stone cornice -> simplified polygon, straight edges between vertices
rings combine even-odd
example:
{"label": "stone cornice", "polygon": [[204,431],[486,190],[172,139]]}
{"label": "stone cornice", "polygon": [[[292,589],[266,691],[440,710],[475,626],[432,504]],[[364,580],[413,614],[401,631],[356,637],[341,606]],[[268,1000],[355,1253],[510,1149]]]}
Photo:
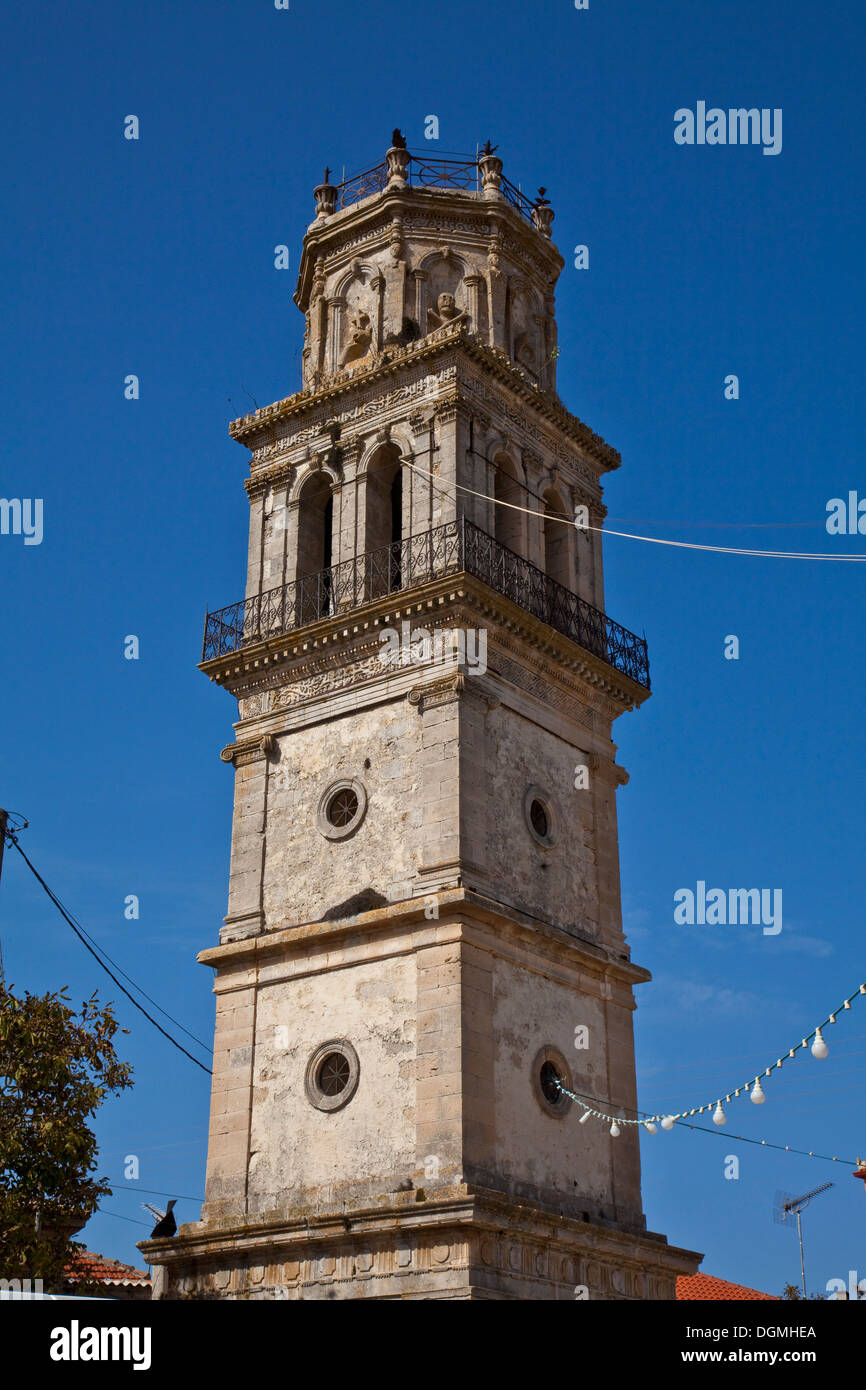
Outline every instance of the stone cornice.
{"label": "stone cornice", "polygon": [[[171,1240],[145,1240],[138,1244],[150,1264],[182,1265],[194,1255],[250,1257],[263,1247],[271,1263],[282,1242],[295,1245],[300,1239],[313,1246],[355,1234],[393,1240],[395,1227],[409,1229],[421,1236],[427,1228],[437,1240],[450,1225],[465,1236],[470,1228],[479,1228],[493,1235],[511,1235],[523,1228],[527,1236],[563,1247],[579,1242],[581,1255],[591,1260],[612,1262],[617,1268],[643,1268],[650,1253],[653,1264],[668,1265],[673,1275],[680,1272],[684,1261],[692,1264],[703,1258],[698,1253],[670,1245],[664,1236],[618,1224],[586,1221],[564,1211],[554,1211],[527,1197],[520,1198],[474,1183],[461,1183],[432,1190],[421,1204],[417,1191],[389,1194],[390,1200],[346,1210],[261,1215],[242,1222],[235,1219],[182,1225]],[[591,1234],[593,1242],[587,1250],[587,1235]]]}
{"label": "stone cornice", "polygon": [[347,396],[376,384],[396,379],[405,368],[434,360],[458,347],[471,360],[482,366],[501,384],[509,388],[517,399],[559,430],[607,472],[621,465],[620,453],[564,407],[555,397],[532,386],[505,354],[483,343],[461,323],[446,326],[417,343],[404,348],[390,348],[381,353],[371,368],[353,373],[346,372],[334,377],[318,391],[302,391],[231,422],[229,428],[230,436],[252,450],[257,443],[268,443],[268,432],[277,422],[303,419],[307,412],[336,404]]}
{"label": "stone cornice", "polygon": [[[305,922],[272,929],[204,949],[196,956],[199,963],[225,970],[224,984],[216,983],[217,993],[248,987],[267,960],[270,980],[275,979],[273,956],[309,960],[314,946],[330,954],[344,947],[357,949],[365,939],[380,942],[388,934],[401,942],[400,953],[408,954],[427,945],[466,940],[508,956],[517,950],[525,967],[533,960],[564,972],[563,978],[579,975],[580,990],[634,1009],[634,1000],[622,993],[651,980],[651,973],[630,960],[624,940],[620,952],[514,907],[503,904],[465,887],[435,890],[440,916],[434,923],[425,916],[431,890],[424,888],[417,897],[394,902],[338,920]],[[413,924],[422,937],[415,941],[406,929]]]}
{"label": "stone cornice", "polygon": [[243,688],[249,690],[259,680],[275,673],[289,662],[330,650],[337,651],[354,643],[359,636],[404,617],[418,616],[444,604],[465,601],[476,611],[529,644],[611,703],[613,712],[619,713],[640,705],[651,693],[627,676],[465,571],[461,575],[443,576],[384,597],[364,606],[243,647],[237,651],[199,663],[199,668],[219,685],[226,685],[240,696]]}
{"label": "stone cornice", "polygon": [[360,243],[380,241],[385,245],[391,238],[395,219],[405,229],[414,231],[426,216],[432,220],[431,230],[437,237],[469,220],[476,236],[487,228],[489,235],[512,236],[539,277],[554,284],[566,263],[553,241],[542,236],[502,197],[488,199],[468,190],[412,186],[386,188],[313,222],[305,235],[294,303],[305,313],[309,306],[317,262],[323,261],[333,266],[357,254]]}

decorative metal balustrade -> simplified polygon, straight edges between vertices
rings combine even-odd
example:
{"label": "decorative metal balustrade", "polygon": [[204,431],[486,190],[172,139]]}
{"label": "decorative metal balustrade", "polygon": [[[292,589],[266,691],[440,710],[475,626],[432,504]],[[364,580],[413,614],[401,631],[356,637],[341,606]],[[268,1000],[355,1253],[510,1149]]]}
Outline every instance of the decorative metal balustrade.
{"label": "decorative metal balustrade", "polygon": [[[407,173],[409,185],[480,191],[482,184],[479,160],[410,155]],[[342,209],[386,188],[390,176],[387,160],[353,176],[336,185],[336,208]],[[530,223],[534,223],[533,213],[535,205],[520,189],[501,174],[498,181],[499,190],[507,201]]]}
{"label": "decorative metal balustrade", "polygon": [[406,540],[366,553],[299,580],[253,596],[206,616],[202,660],[210,661],[332,616],[360,608],[378,599],[448,575],[465,571],[644,687],[650,689],[647,642],[614,621],[463,517]]}

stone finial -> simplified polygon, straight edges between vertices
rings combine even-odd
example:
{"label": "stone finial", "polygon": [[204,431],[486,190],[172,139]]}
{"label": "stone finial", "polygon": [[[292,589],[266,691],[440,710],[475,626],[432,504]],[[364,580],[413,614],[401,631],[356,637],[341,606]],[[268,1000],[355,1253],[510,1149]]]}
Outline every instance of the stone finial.
{"label": "stone finial", "polygon": [[482,192],[485,197],[492,199],[500,197],[501,181],[503,162],[493,153],[499,146],[492,146],[488,139],[479,158],[479,166],[482,183]]}
{"label": "stone finial", "polygon": [[322,217],[333,214],[336,210],[337,196],[337,188],[330,184],[330,169],[326,166],[322,184],[315,188],[314,193],[316,201],[316,217]]}
{"label": "stone finial", "polygon": [[552,224],[555,215],[549,201],[545,196],[547,190],[540,186],[533,208],[532,215],[534,226],[544,236],[550,240],[552,233]]}
{"label": "stone finial", "polygon": [[406,141],[401,131],[397,127],[392,134],[392,144],[386,154],[386,158],[389,178],[389,186],[403,187],[408,183],[407,176],[411,157],[408,152]]}

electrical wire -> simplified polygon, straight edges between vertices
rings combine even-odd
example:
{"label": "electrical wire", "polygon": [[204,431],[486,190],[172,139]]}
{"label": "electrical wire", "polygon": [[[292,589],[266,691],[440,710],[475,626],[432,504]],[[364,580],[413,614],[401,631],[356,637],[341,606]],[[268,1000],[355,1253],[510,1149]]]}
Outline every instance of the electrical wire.
{"label": "electrical wire", "polygon": [[161,1195],[165,1197],[172,1198],[176,1201],[186,1200],[198,1203],[206,1200],[202,1197],[193,1197],[182,1195],[179,1196],[174,1193],[151,1189],[147,1189],[135,1184],[125,1184],[115,1183],[108,1179],[111,1184],[112,1192],[120,1190],[126,1190],[147,1193],[150,1195]]}
{"label": "electrical wire", "polygon": [[146,1223],[134,1218],[130,1218],[104,1208],[97,1206],[95,1210],[102,1214],[108,1215],[116,1219],[120,1219],[125,1221],[145,1227],[149,1227],[151,1223]]}
{"label": "electrical wire", "polygon": [[506,507],[545,521],[560,521],[581,531],[591,531],[608,536],[614,536],[663,546],[697,551],[762,558],[796,559],[858,563],[866,561],[866,554],[854,555],[837,555],[825,553],[790,552],[718,546],[652,537],[623,532],[605,527],[592,526],[588,523],[577,526],[573,519],[553,512],[541,513],[515,503],[510,503],[455,482],[446,484],[439,483],[431,473],[404,459],[402,464],[426,479],[445,496],[451,498],[451,494],[444,490],[449,487],[498,505]]}
{"label": "electrical wire", "polygon": [[[86,930],[76,917],[64,907],[64,911],[73,919],[81,932],[87,939],[115,968],[126,979],[164,1016],[177,1026],[184,1033],[204,1049],[212,1055],[213,1050],[202,1040],[192,1033],[178,1020],[164,1009],[140,986],[129,976],[109,954]],[[62,905],[59,897],[55,900]]]}
{"label": "electrical wire", "polygon": [[168,1041],[208,1075],[212,1075],[212,1071],[191,1054],[156,1021],[138,1002],[120,982],[85,938],[81,931],[20,846],[14,833],[7,831],[7,838],[15,847],[47,894],[84,946],[128,999]]}

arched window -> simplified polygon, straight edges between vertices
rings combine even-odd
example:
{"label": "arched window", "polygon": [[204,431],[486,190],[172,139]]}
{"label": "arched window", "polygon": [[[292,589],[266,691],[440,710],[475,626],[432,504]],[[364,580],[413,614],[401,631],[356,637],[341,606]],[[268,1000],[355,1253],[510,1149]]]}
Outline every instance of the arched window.
{"label": "arched window", "polygon": [[403,582],[402,565],[402,544],[404,537],[403,512],[403,473],[399,450],[395,445],[384,445],[370,460],[367,471],[365,543],[367,574],[367,593],[369,597],[377,597],[400,588]]}
{"label": "arched window", "polygon": [[553,580],[567,588],[572,588],[571,561],[571,529],[568,523],[568,515],[557,493],[552,489],[548,489],[544,495],[543,545],[544,567],[546,574]]}
{"label": "arched window", "polygon": [[333,499],[331,489],[325,476],[320,473],[311,476],[302,489],[299,504],[297,561],[298,599],[297,623],[301,624],[318,620],[332,611],[332,585],[331,566],[333,519]]}
{"label": "arched window", "polygon": [[525,533],[525,512],[514,509],[526,507],[526,494],[517,476],[516,466],[508,456],[502,454],[494,462],[494,534],[497,541],[518,554],[525,555],[524,537]]}

